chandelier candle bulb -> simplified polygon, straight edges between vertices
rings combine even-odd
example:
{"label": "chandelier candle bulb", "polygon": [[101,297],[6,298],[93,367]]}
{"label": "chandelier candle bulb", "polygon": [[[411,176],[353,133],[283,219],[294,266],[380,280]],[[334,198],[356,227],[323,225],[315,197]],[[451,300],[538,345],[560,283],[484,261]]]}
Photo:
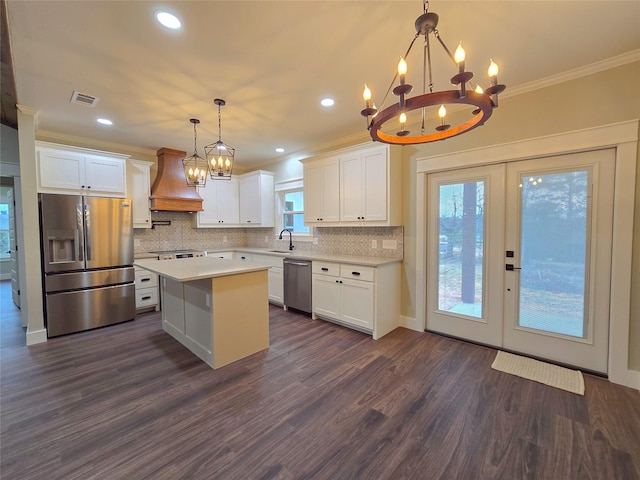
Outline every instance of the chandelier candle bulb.
{"label": "chandelier candle bulb", "polygon": [[497,64],[491,59],[490,60],[490,65],[488,69],[488,76],[490,77],[491,83],[492,86],[497,85],[497,76],[499,72],[499,69]]}
{"label": "chandelier candle bulb", "polygon": [[455,61],[458,65],[459,69],[459,73],[463,73],[465,69],[465,52],[462,46],[462,42],[461,41],[456,49],[454,56]]}
{"label": "chandelier candle bulb", "polygon": [[396,134],[399,136],[405,136],[409,134],[409,130],[406,130],[405,126],[407,119],[406,113],[402,112],[399,117],[399,121],[401,126],[401,130]]}
{"label": "chandelier candle bulb", "polygon": [[405,84],[407,69],[407,64],[403,57],[401,58],[398,65],[398,72],[400,81],[400,85],[404,85]]}

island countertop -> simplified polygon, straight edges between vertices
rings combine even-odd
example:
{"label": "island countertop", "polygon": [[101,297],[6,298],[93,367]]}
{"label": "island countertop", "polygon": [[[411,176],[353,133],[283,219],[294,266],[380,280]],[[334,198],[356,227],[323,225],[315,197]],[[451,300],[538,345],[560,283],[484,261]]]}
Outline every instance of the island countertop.
{"label": "island countertop", "polygon": [[150,258],[134,260],[134,265],[153,272],[180,282],[185,282],[210,278],[214,278],[253,272],[264,270],[268,270],[270,266],[251,263],[242,261],[228,260],[224,260],[214,257],[198,257],[196,258],[189,258],[166,260],[148,259]]}

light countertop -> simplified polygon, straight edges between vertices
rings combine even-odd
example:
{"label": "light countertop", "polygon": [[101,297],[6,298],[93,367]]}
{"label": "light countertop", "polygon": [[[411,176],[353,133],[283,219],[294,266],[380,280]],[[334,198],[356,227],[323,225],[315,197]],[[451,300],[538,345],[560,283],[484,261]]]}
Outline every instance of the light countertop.
{"label": "light countertop", "polygon": [[[404,261],[400,258],[392,258],[351,255],[323,253],[319,253],[301,250],[279,250],[267,248],[237,247],[232,247],[224,249],[207,249],[207,254],[211,256],[217,253],[224,252],[240,252],[273,256],[283,258],[295,258],[319,261],[342,263],[375,267],[392,263],[398,263]],[[158,254],[146,253],[135,253],[136,262],[142,259],[156,259]]]}
{"label": "light countertop", "polygon": [[321,253],[299,250],[288,251],[282,250],[272,251],[275,249],[262,248],[240,247],[226,249],[208,250],[208,253],[212,253],[228,251],[232,251],[249,253],[275,256],[283,258],[297,258],[302,259],[340,263],[345,263],[357,265],[372,266],[374,267],[392,263],[397,263],[402,262],[402,258],[390,258],[337,254]]}
{"label": "light countertop", "polygon": [[188,258],[168,260],[158,260],[154,258],[135,259],[134,265],[180,282],[184,282],[209,278],[220,277],[265,270],[269,270],[269,266],[261,265],[243,261],[225,260],[214,257],[197,257],[195,258]]}

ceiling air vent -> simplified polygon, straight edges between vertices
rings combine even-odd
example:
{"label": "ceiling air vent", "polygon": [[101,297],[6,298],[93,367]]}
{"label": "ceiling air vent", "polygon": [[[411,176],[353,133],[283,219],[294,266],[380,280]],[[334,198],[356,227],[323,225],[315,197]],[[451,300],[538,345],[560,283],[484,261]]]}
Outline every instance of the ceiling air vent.
{"label": "ceiling air vent", "polygon": [[86,106],[93,107],[96,105],[100,98],[75,91],[74,91],[70,100],[70,102]]}

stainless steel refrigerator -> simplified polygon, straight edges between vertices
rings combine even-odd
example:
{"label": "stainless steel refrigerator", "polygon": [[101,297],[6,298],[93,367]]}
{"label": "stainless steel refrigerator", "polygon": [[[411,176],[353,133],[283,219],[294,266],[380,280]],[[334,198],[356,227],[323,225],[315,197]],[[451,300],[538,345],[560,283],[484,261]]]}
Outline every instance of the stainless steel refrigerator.
{"label": "stainless steel refrigerator", "polygon": [[86,330],[130,320],[135,317],[135,277],[133,265],[133,233],[131,205],[130,199],[50,194],[39,194],[40,219],[45,315],[48,338]]}

